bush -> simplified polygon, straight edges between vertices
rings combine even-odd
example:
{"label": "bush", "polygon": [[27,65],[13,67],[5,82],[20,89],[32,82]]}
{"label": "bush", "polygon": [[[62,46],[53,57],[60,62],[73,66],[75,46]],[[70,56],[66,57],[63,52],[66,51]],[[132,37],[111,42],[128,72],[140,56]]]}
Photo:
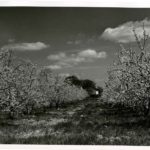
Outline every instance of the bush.
{"label": "bush", "polygon": [[148,115],[150,108],[150,55],[146,49],[145,46],[148,39],[148,37],[143,25],[143,37],[139,38],[135,31],[133,29],[136,40],[138,47],[140,51],[138,52],[130,48],[124,48],[122,45],[122,49],[119,51],[117,60],[112,67],[108,72],[108,80],[106,83],[106,89],[105,94],[106,98],[114,102],[115,103],[119,103],[124,106],[126,107],[130,107],[135,110],[136,110],[140,113],[147,115]]}

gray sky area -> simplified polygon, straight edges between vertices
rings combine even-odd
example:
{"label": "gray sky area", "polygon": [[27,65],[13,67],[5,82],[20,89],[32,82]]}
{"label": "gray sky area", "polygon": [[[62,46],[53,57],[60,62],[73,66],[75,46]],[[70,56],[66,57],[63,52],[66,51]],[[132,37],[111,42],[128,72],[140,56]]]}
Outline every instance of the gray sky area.
{"label": "gray sky area", "polygon": [[43,8],[38,7],[36,8],[31,7],[21,8],[12,8],[8,7],[2,8],[1,6],[0,11],[0,46],[4,49],[11,49],[15,52],[17,56],[29,59],[31,60],[39,66],[45,66],[52,69],[53,72],[65,74],[75,74],[81,76],[81,78],[89,78],[103,85],[107,77],[107,69],[112,63],[116,56],[116,52],[120,49],[120,44],[131,47],[135,45],[135,39],[132,30],[134,26],[138,35],[142,35],[142,29],[141,29],[143,22],[145,25],[145,30],[150,34],[150,9],[144,9],[98,8],[59,8],[55,7]]}

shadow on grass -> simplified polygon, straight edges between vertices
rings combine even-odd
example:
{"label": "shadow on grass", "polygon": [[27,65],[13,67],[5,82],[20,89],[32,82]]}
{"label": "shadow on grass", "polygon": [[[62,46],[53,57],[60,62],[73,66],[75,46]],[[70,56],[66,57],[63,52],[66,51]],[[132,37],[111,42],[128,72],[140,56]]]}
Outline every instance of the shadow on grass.
{"label": "shadow on grass", "polygon": [[40,137],[31,137],[27,139],[17,139],[13,138],[3,142],[5,144],[14,144],[12,143],[19,144],[40,144],[38,143],[43,144],[67,144],[71,145],[69,144],[78,145],[83,145],[87,144],[87,143],[91,145],[92,144],[94,144],[94,142],[96,139],[95,135],[91,133],[92,134],[82,133],[84,132],[77,134],[73,133],[67,134],[56,135],[52,135]]}
{"label": "shadow on grass", "polygon": [[[48,130],[44,128],[52,128],[52,132],[48,134],[44,131],[44,135],[36,136],[31,136],[26,138],[22,137],[18,138],[14,136],[15,137],[9,137],[4,137],[1,143],[8,144],[66,144],[83,145],[88,144],[93,145],[91,144],[116,145],[150,145],[150,123],[149,119],[142,117],[138,115],[134,112],[128,109],[123,109],[120,107],[110,107],[109,105],[105,105],[101,102],[96,100],[92,100],[88,99],[87,101],[83,101],[75,104],[71,104],[64,108],[59,110],[51,110],[44,115],[40,114],[38,118],[32,118],[39,124],[37,129],[43,129],[43,131]],[[8,131],[12,130],[16,127],[8,122],[0,122],[0,127],[7,127]],[[63,118],[67,118],[65,121],[57,122],[57,124],[51,124],[51,116],[58,119]],[[36,126],[30,127],[27,123],[27,132],[30,128],[32,132]],[[74,112],[72,115],[68,115],[69,111]],[[43,119],[42,126],[38,123]],[[25,129],[23,128],[19,131],[24,131]],[[46,126],[45,124],[49,124]],[[30,122],[29,123],[31,126]]]}

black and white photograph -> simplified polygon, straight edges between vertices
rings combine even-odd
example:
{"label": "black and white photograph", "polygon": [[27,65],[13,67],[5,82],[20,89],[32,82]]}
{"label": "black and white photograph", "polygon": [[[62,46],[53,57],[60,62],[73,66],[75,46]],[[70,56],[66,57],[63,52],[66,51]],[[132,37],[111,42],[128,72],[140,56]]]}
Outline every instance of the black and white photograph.
{"label": "black and white photograph", "polygon": [[136,8],[80,7],[0,7],[0,144],[68,145],[113,145],[136,146],[150,146],[150,8]]}

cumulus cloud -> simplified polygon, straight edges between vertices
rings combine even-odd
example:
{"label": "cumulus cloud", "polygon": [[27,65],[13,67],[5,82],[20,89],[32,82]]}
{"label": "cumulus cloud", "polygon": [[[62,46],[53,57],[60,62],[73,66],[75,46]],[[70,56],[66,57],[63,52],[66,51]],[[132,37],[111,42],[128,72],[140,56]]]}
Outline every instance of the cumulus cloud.
{"label": "cumulus cloud", "polygon": [[49,55],[48,58],[48,59],[53,60],[57,60],[64,59],[66,56],[66,54],[62,52],[58,54]]}
{"label": "cumulus cloud", "polygon": [[105,58],[106,56],[106,52],[96,52],[95,50],[89,49],[87,50],[82,51],[78,54],[80,57],[89,58]]}
{"label": "cumulus cloud", "polygon": [[50,46],[42,42],[35,42],[33,43],[14,43],[6,45],[3,46],[2,49],[9,49],[19,51],[36,51],[44,49]]}
{"label": "cumulus cloud", "polygon": [[135,30],[138,36],[142,36],[143,34],[143,30],[142,26],[144,22],[144,24],[146,33],[149,34],[150,34],[150,20],[148,20],[147,18],[141,21],[137,21],[133,22],[134,21],[127,22],[118,26],[119,27],[111,28],[106,28],[101,36],[102,39],[103,37],[103,39],[112,41],[120,43],[124,43],[135,42],[135,37],[133,32],[133,28],[135,28]]}
{"label": "cumulus cloud", "polygon": [[61,69],[61,66],[59,65],[50,65],[45,67],[53,70],[54,68],[54,70],[59,69]]}
{"label": "cumulus cloud", "polygon": [[50,66],[52,70],[53,69],[60,69],[66,67],[71,67],[83,62],[92,62],[93,60],[98,59],[106,58],[106,52],[97,52],[96,50],[90,49],[86,49],[88,50],[84,50],[79,52],[75,54],[72,54],[68,55],[65,53],[60,53],[52,55],[49,55],[48,58],[49,60],[54,61],[54,65]]}

